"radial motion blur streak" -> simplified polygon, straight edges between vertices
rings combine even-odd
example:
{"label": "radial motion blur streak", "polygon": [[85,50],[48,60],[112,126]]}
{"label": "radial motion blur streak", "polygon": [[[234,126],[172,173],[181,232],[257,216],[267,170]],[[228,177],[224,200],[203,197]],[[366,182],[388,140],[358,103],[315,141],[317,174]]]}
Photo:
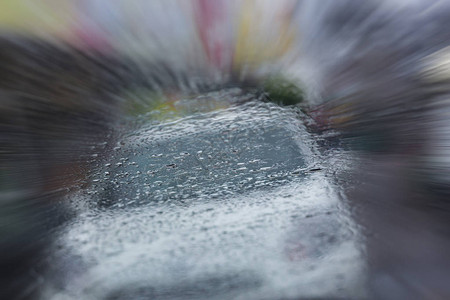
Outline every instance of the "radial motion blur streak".
{"label": "radial motion blur streak", "polygon": [[322,0],[117,0],[1,0],[0,13],[0,299],[348,299],[450,299],[450,43],[450,3],[436,0]]}

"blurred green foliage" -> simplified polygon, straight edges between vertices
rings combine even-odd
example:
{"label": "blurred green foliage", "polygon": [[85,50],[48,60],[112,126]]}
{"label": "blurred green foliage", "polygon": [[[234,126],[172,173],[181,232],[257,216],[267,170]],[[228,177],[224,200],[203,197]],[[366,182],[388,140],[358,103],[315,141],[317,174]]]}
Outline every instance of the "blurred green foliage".
{"label": "blurred green foliage", "polygon": [[281,76],[275,76],[265,79],[262,86],[263,90],[271,101],[280,105],[295,105],[301,103],[304,99],[304,93],[303,89],[296,84],[292,82]]}

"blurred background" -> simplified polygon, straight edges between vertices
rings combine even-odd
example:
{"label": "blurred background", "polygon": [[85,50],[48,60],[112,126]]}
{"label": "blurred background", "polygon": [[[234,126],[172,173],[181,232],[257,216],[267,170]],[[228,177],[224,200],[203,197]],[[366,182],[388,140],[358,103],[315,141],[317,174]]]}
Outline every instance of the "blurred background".
{"label": "blurred background", "polygon": [[0,299],[448,299],[450,295],[450,224],[449,220],[450,172],[450,32],[446,31],[450,18],[450,5],[447,1],[429,0],[404,1],[308,0],[129,0],[1,0],[0,11]]}

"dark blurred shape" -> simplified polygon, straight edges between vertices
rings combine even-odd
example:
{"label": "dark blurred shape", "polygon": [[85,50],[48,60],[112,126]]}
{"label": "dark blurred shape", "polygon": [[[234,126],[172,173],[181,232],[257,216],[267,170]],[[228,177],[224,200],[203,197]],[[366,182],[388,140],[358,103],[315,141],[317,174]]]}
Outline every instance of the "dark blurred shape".
{"label": "dark blurred shape", "polygon": [[66,192],[84,183],[86,173],[93,161],[93,156],[104,150],[111,135],[109,123],[115,105],[107,94],[114,91],[115,84],[107,82],[105,76],[113,75],[103,68],[99,59],[75,49],[24,37],[16,36],[1,39],[0,56],[1,106],[0,110],[1,152],[0,156],[1,182],[1,232],[0,251],[2,298],[13,299],[13,295],[28,297],[33,296],[36,288],[32,283],[39,279],[41,264],[40,252],[49,242],[50,231],[69,217],[70,213],[66,211],[61,200]]}
{"label": "dark blurred shape", "polygon": [[[365,238],[369,273],[368,282],[371,298],[378,299],[448,299],[450,291],[446,283],[450,277],[448,261],[449,245],[448,237],[450,204],[448,198],[450,187],[448,172],[448,118],[444,122],[443,117],[448,109],[447,48],[450,42],[448,32],[444,30],[450,15],[450,7],[443,1],[419,2],[407,4],[400,2],[367,3],[351,6],[356,1],[346,1],[344,5],[328,3],[327,12],[311,32],[320,32],[321,38],[311,37],[309,54],[320,70],[321,94],[326,100],[311,112],[321,131],[339,139],[346,146],[357,151],[355,156],[357,163],[352,177],[356,180],[349,189],[349,203],[355,220],[362,225]],[[322,6],[313,6],[317,12],[325,10]],[[332,57],[327,61],[321,61],[324,56]]]}

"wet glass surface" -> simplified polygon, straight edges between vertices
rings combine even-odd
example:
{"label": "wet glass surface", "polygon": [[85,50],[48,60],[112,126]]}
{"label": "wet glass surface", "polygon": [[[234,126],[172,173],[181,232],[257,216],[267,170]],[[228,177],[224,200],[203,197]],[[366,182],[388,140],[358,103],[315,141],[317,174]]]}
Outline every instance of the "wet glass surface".
{"label": "wet glass surface", "polygon": [[72,208],[78,215],[56,232],[56,238],[47,255],[52,263],[45,276],[43,299],[260,299],[339,296],[352,297],[363,295],[364,267],[357,228],[350,219],[343,202],[341,189],[328,174],[345,170],[344,159],[338,164],[318,150],[318,145],[302,123],[300,109],[292,107],[280,107],[274,104],[251,101],[244,104],[152,125],[145,124],[123,135],[110,155],[104,158],[91,179],[93,185],[70,196]]}
{"label": "wet glass surface", "polygon": [[450,201],[450,95],[450,35],[446,25],[450,19],[450,2],[434,0],[328,0],[134,0],[57,1],[1,0],[0,13],[0,299],[313,299],[450,299]]}

